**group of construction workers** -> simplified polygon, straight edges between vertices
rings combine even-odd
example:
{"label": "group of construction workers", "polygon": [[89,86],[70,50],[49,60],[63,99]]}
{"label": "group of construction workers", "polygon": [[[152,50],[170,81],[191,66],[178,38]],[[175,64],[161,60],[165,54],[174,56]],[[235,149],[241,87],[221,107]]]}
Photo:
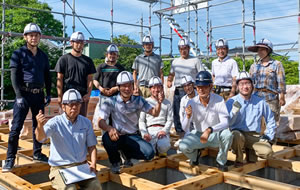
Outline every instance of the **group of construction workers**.
{"label": "group of construction workers", "polygon": [[[253,46],[248,47],[249,51],[258,52],[259,60],[251,66],[249,73],[245,71],[239,71],[236,61],[228,56],[228,42],[224,39],[216,40],[216,47],[217,57],[212,63],[211,72],[205,70],[199,58],[190,56],[190,45],[188,37],[180,39],[178,45],[180,56],[172,61],[171,67],[167,81],[164,81],[163,70],[164,66],[161,57],[153,52],[154,41],[151,35],[145,35],[142,44],[144,51],[141,55],[137,56],[132,66],[133,74],[129,72],[118,62],[119,54],[118,47],[114,44],[109,45],[106,52],[104,63],[95,68],[92,59],[82,54],[85,41],[83,32],[74,32],[70,38],[71,52],[61,56],[56,65],[58,102],[64,113],[48,120],[44,114],[44,109],[51,101],[50,91],[51,87],[51,82],[48,57],[38,46],[41,36],[41,31],[38,25],[30,22],[24,29],[25,45],[13,53],[10,64],[12,84],[16,94],[12,125],[9,137],[7,156],[2,172],[11,171],[14,166],[18,145],[19,135],[30,107],[33,123],[33,160],[47,162],[51,166],[49,177],[54,189],[76,189],[76,184],[65,184],[59,170],[80,165],[88,162],[91,171],[96,173],[97,151],[97,141],[92,124],[86,117],[87,107],[93,86],[100,90],[99,101],[96,107],[93,119],[93,125],[103,130],[102,142],[111,164],[111,172],[120,173],[122,167],[129,167],[133,165],[132,159],[151,161],[155,155],[165,157],[171,147],[170,138],[170,131],[173,125],[180,139],[173,145],[187,156],[192,167],[199,164],[202,150],[207,147],[218,147],[219,151],[214,165],[223,171],[228,171],[227,160],[227,154],[230,148],[236,156],[235,166],[239,167],[246,163],[256,162],[258,157],[266,158],[272,155],[272,144],[274,140],[276,124],[279,118],[280,109],[285,103],[286,86],[283,66],[279,61],[273,60],[270,56],[273,50],[272,44],[268,39],[263,39]],[[101,189],[101,185],[97,178],[90,178],[77,183],[81,188],[94,189]],[[41,144],[50,137],[50,159],[41,152]],[[164,82],[168,88],[175,87],[174,95],[172,103],[165,98]],[[246,160],[243,160],[243,153],[246,153]],[[45,86],[47,95],[43,96]],[[87,154],[91,156],[87,162]],[[264,125],[265,131],[261,131]]]}

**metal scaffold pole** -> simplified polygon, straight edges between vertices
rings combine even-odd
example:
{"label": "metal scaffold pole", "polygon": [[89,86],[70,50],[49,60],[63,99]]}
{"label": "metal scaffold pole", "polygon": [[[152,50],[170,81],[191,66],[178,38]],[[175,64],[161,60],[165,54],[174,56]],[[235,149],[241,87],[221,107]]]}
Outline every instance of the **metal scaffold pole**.
{"label": "metal scaffold pole", "polygon": [[140,21],[141,25],[140,38],[140,42],[142,45],[143,37],[143,16],[142,14]]}
{"label": "metal scaffold pole", "polygon": [[[209,49],[210,51],[209,43],[210,31],[209,16],[209,6],[207,6],[206,13],[206,35],[207,41],[206,39],[207,43],[207,62],[209,59]],[[207,3],[209,3],[208,1]]]}
{"label": "metal scaffold pole", "polygon": [[[63,14],[64,12],[63,17],[63,38],[67,37],[66,36],[66,26],[65,28],[66,22],[66,13],[65,15],[66,11],[65,0],[63,0]],[[63,56],[65,54],[66,42],[66,40],[63,40]]]}
{"label": "metal scaffold pole", "polygon": [[75,31],[75,13],[76,15],[75,10],[75,0],[73,0],[73,6],[72,10],[73,18],[73,26],[72,24],[73,34]]}
{"label": "metal scaffold pole", "polygon": [[299,0],[298,5],[299,12],[298,15],[299,13],[298,18],[298,60],[299,58],[298,63],[299,61],[298,68],[298,76],[299,74],[298,81],[299,79],[298,83],[300,84],[300,0]]}
{"label": "metal scaffold pole", "polygon": [[187,29],[188,39],[190,39],[190,0],[188,0],[188,5],[187,9],[188,7],[187,21]]}
{"label": "metal scaffold pole", "polygon": [[[4,104],[5,106],[4,101],[4,51],[5,37],[6,36],[2,35],[1,52],[1,110],[5,109],[4,108]],[[2,31],[5,31],[5,11],[6,7],[5,4],[5,0],[1,1],[3,2],[2,11],[2,21],[1,26],[2,24]]]}
{"label": "metal scaffold pole", "polygon": [[243,43],[242,48],[242,55],[243,67],[243,71],[245,71],[245,7],[244,0],[241,0],[242,4],[242,45]]}
{"label": "metal scaffold pole", "polygon": [[198,37],[198,14],[197,5],[194,5],[195,13],[195,39],[196,37],[195,44],[196,53],[198,56],[200,52],[199,51],[199,45],[198,40],[199,42]]}
{"label": "metal scaffold pole", "polygon": [[110,41],[113,42],[113,0],[111,0],[111,36]]}
{"label": "metal scaffold pole", "polygon": [[149,35],[151,35],[151,22],[152,16],[151,18],[152,14],[152,3],[149,3]]}

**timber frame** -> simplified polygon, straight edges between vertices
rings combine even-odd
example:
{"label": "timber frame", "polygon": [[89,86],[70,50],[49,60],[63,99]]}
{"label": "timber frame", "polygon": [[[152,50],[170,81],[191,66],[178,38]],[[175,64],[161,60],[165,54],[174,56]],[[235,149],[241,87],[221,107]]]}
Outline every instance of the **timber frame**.
{"label": "timber frame", "polygon": [[[300,162],[292,158],[296,157],[300,157],[300,145],[289,147],[273,145],[274,154],[272,158],[265,160],[260,160],[255,163],[246,164],[238,169],[231,165],[228,172],[220,172],[217,168],[205,165],[201,165],[193,167],[185,160],[187,159],[182,153],[170,155],[165,158],[156,158],[149,162],[140,162],[129,168],[123,168],[121,174],[115,174],[111,173],[109,167],[97,163],[98,177],[101,183],[109,182],[110,181],[134,189],[150,190],[157,189],[171,190],[172,189],[202,189],[223,183],[250,189],[300,189],[300,186],[297,186],[268,179],[248,174],[267,167],[287,170],[293,172],[300,173]],[[49,170],[49,165],[41,163],[34,163],[32,157],[32,140],[21,140],[20,138],[19,143],[20,150],[18,152],[16,162],[17,166],[10,172],[0,174],[0,184],[10,189],[38,189],[47,190],[52,189],[50,181],[38,184],[33,184],[21,177],[28,174],[33,174]],[[170,168],[186,174],[192,175],[192,177],[176,182],[170,184],[164,185],[136,176],[138,174],[155,170],[162,168]],[[5,161],[8,138],[8,127],[0,127],[0,159]],[[108,156],[102,146],[97,146],[98,154],[98,160],[107,160]],[[218,149],[206,149],[202,151],[201,156],[205,156],[216,157]],[[235,155],[230,152],[228,154],[228,161],[235,161]],[[47,146],[43,148],[43,153],[49,156],[49,149]],[[95,131],[95,135],[100,135],[100,131]]]}

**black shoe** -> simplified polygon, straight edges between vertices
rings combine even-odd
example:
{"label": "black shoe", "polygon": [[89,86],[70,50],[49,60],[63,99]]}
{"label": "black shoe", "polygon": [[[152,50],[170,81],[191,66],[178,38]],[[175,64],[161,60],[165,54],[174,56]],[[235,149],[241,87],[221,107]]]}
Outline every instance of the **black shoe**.
{"label": "black shoe", "polygon": [[36,161],[47,163],[48,163],[48,158],[45,154],[39,153],[41,154],[33,155],[33,160]]}
{"label": "black shoe", "polygon": [[219,164],[220,163],[216,163],[217,168],[221,171],[223,172],[227,172],[228,170],[228,166]]}
{"label": "black shoe", "polygon": [[15,158],[9,158],[5,160],[5,163],[3,167],[2,168],[2,172],[7,172],[11,171],[14,166]]}
{"label": "black shoe", "polygon": [[130,160],[132,159],[126,159],[123,164],[124,166],[124,168],[132,167],[133,165],[132,161]]}
{"label": "black shoe", "polygon": [[199,165],[199,159],[201,155],[201,149],[198,149],[197,152],[197,156],[196,161],[190,161],[190,165],[192,166],[196,166]]}
{"label": "black shoe", "polygon": [[120,163],[119,162],[117,163],[113,163],[111,166],[111,172],[115,174],[120,174],[121,172],[120,167]]}

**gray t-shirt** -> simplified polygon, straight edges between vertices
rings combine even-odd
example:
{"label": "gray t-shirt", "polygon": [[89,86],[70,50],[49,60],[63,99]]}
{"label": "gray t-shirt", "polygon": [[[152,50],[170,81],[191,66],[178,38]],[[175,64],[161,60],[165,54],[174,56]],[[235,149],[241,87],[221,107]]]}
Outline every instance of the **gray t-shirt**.
{"label": "gray t-shirt", "polygon": [[174,87],[180,87],[181,85],[181,80],[184,75],[189,75],[195,80],[197,73],[204,70],[203,66],[202,66],[201,62],[198,58],[189,56],[188,59],[178,58],[174,59],[171,65],[170,73],[174,73],[175,75]]}
{"label": "gray t-shirt", "polygon": [[142,54],[138,56],[137,56],[132,66],[132,69],[136,70],[138,73],[138,80],[140,85],[148,85],[149,80],[154,76],[156,76],[160,77],[160,69],[164,68],[163,67],[163,63],[162,60],[160,56],[155,54],[156,53],[153,53],[149,56],[144,55],[146,54]]}

